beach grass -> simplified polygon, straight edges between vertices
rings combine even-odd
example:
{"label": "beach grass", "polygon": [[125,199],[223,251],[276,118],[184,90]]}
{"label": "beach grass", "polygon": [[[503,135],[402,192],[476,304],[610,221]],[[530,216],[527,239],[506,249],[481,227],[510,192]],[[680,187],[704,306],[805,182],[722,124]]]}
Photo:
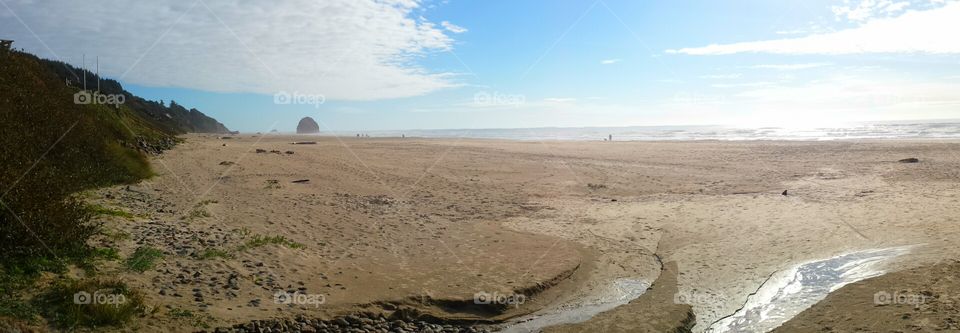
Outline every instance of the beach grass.
{"label": "beach grass", "polygon": [[145,246],[137,249],[127,260],[125,264],[128,269],[138,272],[143,272],[153,268],[157,261],[163,258],[165,254],[160,250],[149,246]]}
{"label": "beach grass", "polygon": [[218,258],[228,259],[234,257],[229,251],[221,249],[212,248],[208,248],[203,251],[199,256],[199,258],[204,260]]}
{"label": "beach grass", "polygon": [[238,251],[242,251],[268,245],[279,245],[294,249],[300,249],[305,248],[305,245],[291,240],[281,235],[271,236],[255,235],[252,239],[248,240],[238,248]]}
{"label": "beach grass", "polygon": [[141,293],[120,280],[103,280],[95,279],[75,280],[67,279],[56,283],[48,289],[46,293],[38,297],[37,302],[39,306],[43,308],[49,318],[59,327],[70,328],[78,326],[92,327],[115,326],[121,326],[145,311],[144,299]]}
{"label": "beach grass", "polygon": [[87,206],[88,211],[95,216],[100,215],[112,216],[125,218],[127,219],[131,219],[135,218],[135,215],[117,208],[110,208],[95,204]]}

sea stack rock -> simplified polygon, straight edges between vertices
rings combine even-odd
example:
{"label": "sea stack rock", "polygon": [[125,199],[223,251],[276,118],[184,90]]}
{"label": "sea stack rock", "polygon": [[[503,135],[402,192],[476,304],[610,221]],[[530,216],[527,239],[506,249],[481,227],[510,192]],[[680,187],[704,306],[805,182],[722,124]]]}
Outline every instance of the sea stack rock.
{"label": "sea stack rock", "polygon": [[319,133],[319,126],[316,121],[309,117],[305,117],[301,119],[297,127],[297,134],[312,134]]}

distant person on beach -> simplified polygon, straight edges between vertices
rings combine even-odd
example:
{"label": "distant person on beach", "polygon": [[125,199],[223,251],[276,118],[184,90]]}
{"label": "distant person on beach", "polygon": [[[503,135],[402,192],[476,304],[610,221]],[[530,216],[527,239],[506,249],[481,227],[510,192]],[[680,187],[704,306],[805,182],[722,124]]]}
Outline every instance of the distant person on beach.
{"label": "distant person on beach", "polygon": [[608,137],[608,141],[612,141],[612,134],[609,134]]}

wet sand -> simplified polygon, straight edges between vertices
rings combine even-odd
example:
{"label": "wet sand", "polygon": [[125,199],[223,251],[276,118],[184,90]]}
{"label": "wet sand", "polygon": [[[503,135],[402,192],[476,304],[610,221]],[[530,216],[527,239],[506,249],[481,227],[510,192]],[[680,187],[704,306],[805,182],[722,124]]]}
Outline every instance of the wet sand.
{"label": "wet sand", "polygon": [[[913,251],[883,265],[889,271],[917,267],[959,254],[954,242],[960,232],[956,224],[960,173],[960,142],[942,141],[744,142],[598,142],[321,138],[240,135],[229,139],[192,135],[179,147],[153,160],[157,177],[135,185],[98,191],[92,200],[138,214],[133,221],[107,217],[107,227],[130,236],[115,243],[125,257],[138,246],[151,245],[169,253],[157,267],[140,275],[117,268],[115,273],[147,293],[147,301],[162,310],[141,321],[137,329],[151,331],[193,331],[198,321],[170,316],[170,308],[190,309],[209,327],[226,326],[250,320],[304,315],[323,319],[358,311],[389,313],[399,310],[470,323],[485,323],[579,302],[621,278],[653,283],[660,275],[660,260],[677,262],[677,297],[692,306],[698,332],[735,311],[773,274],[801,263],[859,250],[914,245]],[[324,297],[320,306],[276,304],[272,298],[277,289]],[[476,294],[526,295],[522,305],[474,304]],[[283,236],[303,248],[273,244],[235,251],[257,236]],[[211,249],[229,252],[229,256],[204,256]],[[907,157],[919,157],[921,163],[897,163]],[[291,145],[305,140],[318,141],[312,145]]]}

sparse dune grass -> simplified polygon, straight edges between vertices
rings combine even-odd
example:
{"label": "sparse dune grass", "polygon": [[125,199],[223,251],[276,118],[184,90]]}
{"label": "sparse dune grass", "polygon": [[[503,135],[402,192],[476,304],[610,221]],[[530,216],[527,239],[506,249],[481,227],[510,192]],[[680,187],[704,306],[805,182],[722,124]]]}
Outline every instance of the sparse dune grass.
{"label": "sparse dune grass", "polygon": [[132,219],[136,217],[135,215],[120,209],[115,208],[111,208],[100,205],[90,205],[86,207],[90,213],[94,215],[102,215],[120,217],[128,219]]}
{"label": "sparse dune grass", "polygon": [[85,280],[67,280],[59,282],[51,286],[46,293],[40,296],[37,301],[57,327],[72,328],[78,326],[94,327],[113,326],[121,326],[145,311],[143,296],[140,292],[117,280],[108,280],[89,279]]}
{"label": "sparse dune grass", "polygon": [[305,248],[305,245],[291,240],[281,235],[271,236],[255,235],[253,238],[248,240],[238,248],[238,251],[242,251],[272,244],[284,246],[293,249],[300,249]]}
{"label": "sparse dune grass", "polygon": [[145,246],[137,249],[126,261],[126,267],[132,271],[143,272],[153,268],[157,260],[161,259],[165,256],[161,250],[147,246]]}

